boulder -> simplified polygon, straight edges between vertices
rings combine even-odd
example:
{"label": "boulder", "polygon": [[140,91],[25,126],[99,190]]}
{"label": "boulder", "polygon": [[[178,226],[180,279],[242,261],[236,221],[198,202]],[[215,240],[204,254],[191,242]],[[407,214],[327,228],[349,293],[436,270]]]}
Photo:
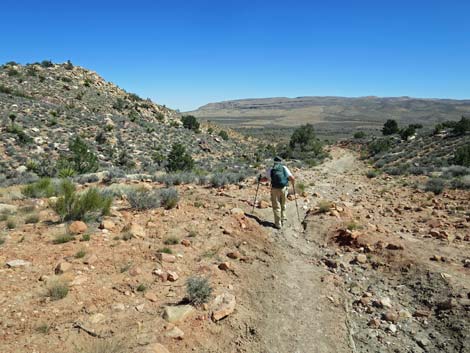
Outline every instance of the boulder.
{"label": "boulder", "polygon": [[190,305],[182,305],[178,306],[165,306],[164,309],[163,318],[167,321],[171,323],[175,323],[183,321],[187,318],[195,311],[193,307]]}
{"label": "boulder", "polygon": [[168,271],[167,274],[167,278],[170,282],[174,282],[178,280],[179,278],[178,274],[177,273],[172,271]]}
{"label": "boulder", "polygon": [[226,271],[231,269],[231,265],[230,262],[223,262],[219,264],[218,267],[221,270]]}
{"label": "boulder", "polygon": [[115,227],[115,225],[113,221],[109,220],[103,220],[100,225],[100,229],[113,230]]}
{"label": "boulder", "polygon": [[60,262],[55,268],[55,271],[54,271],[56,275],[62,274],[71,270],[72,270],[73,265],[65,261],[62,261],[64,262]]}
{"label": "boulder", "polygon": [[229,293],[225,293],[216,297],[212,305],[212,321],[218,321],[224,318],[233,313],[235,309],[236,303],[235,296]]}
{"label": "boulder", "polygon": [[81,234],[86,232],[88,228],[86,224],[84,222],[80,221],[74,221],[69,225],[69,229],[68,227],[70,233],[75,235],[76,234]]}
{"label": "boulder", "polygon": [[359,263],[363,264],[367,263],[367,256],[364,254],[358,254],[355,259],[356,259],[356,262]]}
{"label": "boulder", "polygon": [[11,268],[22,267],[26,267],[31,265],[31,263],[27,261],[19,259],[14,259],[16,260],[11,260],[7,262],[6,263],[7,266]]}
{"label": "boulder", "polygon": [[144,238],[146,235],[145,229],[140,225],[136,223],[130,223],[125,226],[122,231],[123,232],[129,233],[132,237],[137,238]]}
{"label": "boulder", "polygon": [[173,255],[165,253],[158,253],[157,256],[158,260],[161,262],[173,263],[176,262],[176,257]]}
{"label": "boulder", "polygon": [[170,338],[177,339],[183,339],[184,335],[184,333],[181,329],[176,326],[172,324],[169,324],[166,329],[165,336]]}

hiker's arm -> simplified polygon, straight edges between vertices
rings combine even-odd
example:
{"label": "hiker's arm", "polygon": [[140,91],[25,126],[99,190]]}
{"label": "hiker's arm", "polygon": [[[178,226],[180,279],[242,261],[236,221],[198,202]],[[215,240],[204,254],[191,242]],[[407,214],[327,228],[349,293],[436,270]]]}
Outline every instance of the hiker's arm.
{"label": "hiker's arm", "polygon": [[292,175],[287,178],[291,181],[292,184],[296,183],[295,182],[295,177]]}
{"label": "hiker's arm", "polygon": [[268,178],[266,176],[262,176],[261,173],[258,178],[259,183],[260,182],[264,182],[262,183],[267,182],[268,182]]}

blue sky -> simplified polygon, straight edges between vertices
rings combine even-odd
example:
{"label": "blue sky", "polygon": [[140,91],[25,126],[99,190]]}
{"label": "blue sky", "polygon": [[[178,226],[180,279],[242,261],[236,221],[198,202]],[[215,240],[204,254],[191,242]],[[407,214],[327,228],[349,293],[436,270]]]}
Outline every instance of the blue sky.
{"label": "blue sky", "polygon": [[209,102],[231,99],[255,97],[321,95],[360,96],[364,95],[470,98],[470,1],[396,0],[352,1],[229,1],[220,0],[112,1],[41,1],[3,0],[0,11],[0,62],[14,61],[25,63],[49,59],[59,63],[69,59],[74,63],[91,69],[127,90],[182,111],[189,110]]}

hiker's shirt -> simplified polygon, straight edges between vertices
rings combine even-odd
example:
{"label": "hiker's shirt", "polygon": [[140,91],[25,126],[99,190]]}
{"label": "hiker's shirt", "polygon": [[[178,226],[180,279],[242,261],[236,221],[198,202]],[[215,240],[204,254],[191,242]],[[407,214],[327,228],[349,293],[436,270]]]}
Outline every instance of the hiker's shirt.
{"label": "hiker's shirt", "polygon": [[[293,177],[293,175],[290,170],[289,170],[287,166],[283,165],[283,168],[287,178]],[[266,172],[266,176],[269,182],[271,182],[271,172],[273,168],[271,167],[272,168],[268,168]]]}

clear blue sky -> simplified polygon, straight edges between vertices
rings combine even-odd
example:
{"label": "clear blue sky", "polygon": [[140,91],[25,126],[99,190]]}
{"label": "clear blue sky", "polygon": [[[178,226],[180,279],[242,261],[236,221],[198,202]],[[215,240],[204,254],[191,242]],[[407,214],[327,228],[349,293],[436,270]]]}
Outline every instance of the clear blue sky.
{"label": "clear blue sky", "polygon": [[96,71],[107,79],[130,91],[183,111],[192,109],[209,102],[248,97],[323,95],[360,96],[365,95],[470,98],[470,1],[435,0],[311,1],[201,0],[107,1],[42,1],[2,0],[0,7],[0,63],[12,60],[24,63],[49,59],[56,62],[70,61]]}

